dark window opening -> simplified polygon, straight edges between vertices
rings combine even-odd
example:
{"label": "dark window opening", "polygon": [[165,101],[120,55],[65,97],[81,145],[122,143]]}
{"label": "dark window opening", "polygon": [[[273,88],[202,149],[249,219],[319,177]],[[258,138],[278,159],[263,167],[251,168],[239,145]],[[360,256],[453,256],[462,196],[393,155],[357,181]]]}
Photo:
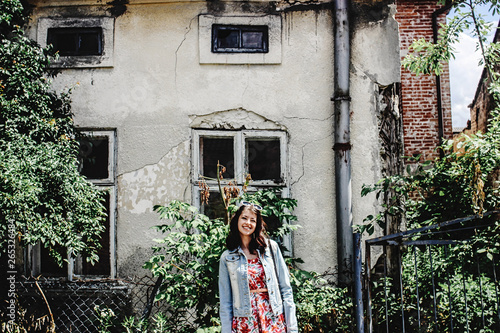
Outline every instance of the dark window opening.
{"label": "dark window opening", "polygon": [[200,137],[200,151],[202,155],[201,160],[201,171],[203,176],[215,179],[217,176],[217,163],[223,165],[226,169],[225,177],[230,179],[234,178],[234,151],[233,138],[212,138]]}
{"label": "dark window opening", "polygon": [[102,45],[102,28],[94,27],[96,28],[52,28],[48,29],[47,44],[52,44],[54,48],[58,52],[60,56],[83,56],[102,55],[103,50]]}
{"label": "dark window opening", "polygon": [[[50,251],[41,244],[40,255],[40,273],[45,276],[53,276],[62,277],[67,275],[68,270],[66,261],[64,261],[62,266],[59,266],[54,258],[50,255]],[[67,259],[66,258],[63,254],[63,259]]]}
{"label": "dark window opening", "polygon": [[212,26],[212,52],[217,53],[268,53],[268,26],[250,26],[228,25],[218,25],[216,24]]}
{"label": "dark window opening", "polygon": [[281,182],[281,164],[280,139],[249,139],[247,142],[247,156],[248,170],[253,180],[272,180],[277,182]]}
{"label": "dark window opening", "polygon": [[106,190],[105,197],[105,201],[104,201],[106,216],[103,222],[105,225],[105,230],[100,235],[100,243],[101,247],[97,253],[99,257],[99,261],[93,265],[84,258],[82,258],[82,275],[97,275],[108,276],[111,274],[110,269],[110,222],[109,218],[110,208],[110,195]]}
{"label": "dark window opening", "polygon": [[208,203],[202,203],[202,207],[201,212],[205,215],[212,219],[225,217],[225,208],[221,198],[220,192],[210,191],[210,195],[208,199]]}
{"label": "dark window opening", "polygon": [[80,167],[80,173],[90,179],[96,180],[99,179],[105,179],[109,178],[109,138],[105,135],[100,137],[84,137],[80,142]]}

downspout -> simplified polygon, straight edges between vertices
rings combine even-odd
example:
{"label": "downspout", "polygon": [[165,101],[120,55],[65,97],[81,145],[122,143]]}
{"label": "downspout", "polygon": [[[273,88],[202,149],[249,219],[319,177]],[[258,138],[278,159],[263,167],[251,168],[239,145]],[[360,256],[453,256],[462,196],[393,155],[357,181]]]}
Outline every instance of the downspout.
{"label": "downspout", "polygon": [[[439,74],[435,76],[436,80],[437,101],[438,121],[438,137],[440,146],[443,142],[444,134],[444,126],[442,102],[441,82]],[[446,5],[438,9],[432,13],[433,41],[435,45],[438,41],[438,25],[437,20],[440,15],[448,11],[453,5],[448,1],[447,1]],[[440,158],[444,156],[444,153],[442,149],[439,149]]]}
{"label": "downspout", "polygon": [[335,0],[334,12],[335,10],[334,59],[334,96],[331,101],[334,101],[335,115],[334,119],[335,137],[334,149],[335,155],[336,212],[337,228],[337,249],[339,280],[340,285],[351,285],[352,277],[353,249],[352,211],[351,168],[350,120],[350,94],[349,90],[350,60],[350,38],[348,10],[349,0]]}

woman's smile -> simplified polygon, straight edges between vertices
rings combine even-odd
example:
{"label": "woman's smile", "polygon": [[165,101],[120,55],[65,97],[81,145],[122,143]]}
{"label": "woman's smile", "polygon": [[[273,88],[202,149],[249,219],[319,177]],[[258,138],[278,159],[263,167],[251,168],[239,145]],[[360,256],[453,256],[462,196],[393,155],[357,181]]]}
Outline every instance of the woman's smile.
{"label": "woman's smile", "polygon": [[241,214],[238,220],[238,230],[242,236],[250,236],[255,230],[257,221],[257,217],[255,213],[249,209],[245,209]]}

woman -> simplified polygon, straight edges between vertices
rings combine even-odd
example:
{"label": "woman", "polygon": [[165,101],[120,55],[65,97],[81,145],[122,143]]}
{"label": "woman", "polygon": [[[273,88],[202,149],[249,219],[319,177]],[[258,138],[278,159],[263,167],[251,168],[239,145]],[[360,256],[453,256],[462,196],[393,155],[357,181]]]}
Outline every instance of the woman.
{"label": "woman", "polygon": [[298,332],[294,301],[287,267],[277,244],[265,236],[265,225],[260,212],[262,208],[258,205],[247,202],[242,202],[230,222],[230,231],[226,241],[227,250],[221,256],[219,271],[220,312],[222,333],[294,333]]}

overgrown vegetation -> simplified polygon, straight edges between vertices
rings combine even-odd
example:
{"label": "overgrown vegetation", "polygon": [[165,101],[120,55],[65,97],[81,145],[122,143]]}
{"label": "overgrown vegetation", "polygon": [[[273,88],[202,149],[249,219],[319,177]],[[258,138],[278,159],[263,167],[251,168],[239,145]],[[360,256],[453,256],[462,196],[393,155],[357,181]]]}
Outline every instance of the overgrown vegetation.
{"label": "overgrown vegetation", "polygon": [[[493,96],[496,107],[491,113],[487,133],[480,132],[470,135],[463,135],[455,148],[451,139],[439,147],[444,153],[444,157],[429,161],[419,162],[417,157],[414,164],[408,164],[405,175],[397,175],[381,179],[377,184],[363,187],[362,196],[374,192],[380,197],[389,192],[396,193],[383,207],[383,211],[375,216],[370,216],[365,220],[370,223],[360,229],[372,232],[373,228],[367,226],[377,224],[385,229],[385,220],[387,216],[404,214],[407,230],[418,227],[469,215],[479,214],[496,209],[500,203],[498,183],[500,164],[500,81],[495,67],[500,61],[500,46],[497,42],[486,45],[486,37],[491,26],[475,13],[476,5],[489,1],[468,1],[456,1],[456,7],[463,9],[446,25],[441,26],[439,42],[445,45],[438,48],[431,42],[422,39],[414,42],[411,47],[412,52],[405,58],[403,65],[416,73],[441,73],[443,64],[453,56],[453,43],[458,42],[458,34],[472,26],[478,40],[478,49],[483,50],[483,62],[488,73],[488,91]],[[500,2],[490,1],[492,12],[500,13]],[[498,227],[488,230],[493,237],[498,237]]]}
{"label": "overgrown vegetation", "polygon": [[[102,332],[126,331],[131,332],[219,332],[218,306],[218,273],[220,256],[225,249],[225,241],[228,230],[223,218],[210,219],[191,205],[177,201],[173,201],[165,206],[156,206],[155,209],[167,223],[156,227],[165,237],[156,240],[158,244],[154,249],[155,254],[146,263],[144,267],[150,270],[154,276],[162,279],[162,283],[154,300],[166,303],[169,309],[168,313],[158,314],[149,320],[140,320],[133,318],[128,318],[123,322],[114,317],[102,320]],[[301,332],[343,332],[350,330],[352,303],[347,289],[336,287],[323,276],[317,273],[304,271],[290,266],[292,285],[296,302],[300,328]],[[251,194],[245,193],[239,198],[259,204],[265,207],[262,212],[266,219],[276,219],[280,223],[271,232],[272,237],[281,238],[297,228],[288,222],[296,220],[293,211],[297,204],[296,199],[282,198],[270,189]],[[228,208],[232,211],[237,208],[234,197]],[[290,264],[298,260],[289,258]]]}
{"label": "overgrown vegetation", "polygon": [[27,14],[19,0],[5,0],[0,3],[0,38],[2,46],[0,50],[0,231],[0,248],[7,249],[9,226],[15,229],[16,238],[22,246],[39,243],[50,251],[60,264],[69,251],[72,254],[82,253],[93,261],[98,260],[96,252],[99,245],[99,236],[104,229],[103,216],[102,194],[78,172],[78,157],[79,147],[72,118],[68,93],[59,94],[51,90],[49,78],[54,74],[49,68],[49,60],[52,53],[49,48],[42,48],[35,42],[26,37],[22,28],[27,19]]}
{"label": "overgrown vegetation", "polygon": [[[406,229],[413,229],[471,215],[481,216],[499,208],[500,128],[500,91],[498,67],[500,60],[500,45],[494,43],[488,44],[486,38],[491,27],[476,12],[476,5],[489,3],[493,13],[500,13],[500,3],[496,1],[453,1],[458,10],[457,15],[441,28],[437,44],[422,39],[414,42],[408,55],[402,64],[417,74],[442,74],[443,66],[453,55],[453,43],[458,41],[459,33],[471,28],[478,39],[478,50],[482,51],[484,65],[488,75],[488,90],[497,106],[491,112],[487,132],[462,136],[457,145],[449,141],[440,146],[444,156],[431,161],[421,162],[417,159],[410,161],[405,174],[384,178],[374,185],[364,186],[362,195],[375,192],[378,198],[391,193],[379,214],[366,219],[367,223],[359,229],[372,233],[376,224],[385,229],[385,222],[388,216],[402,216]],[[383,327],[387,325],[393,329],[401,329],[402,306],[405,314],[407,327],[424,332],[449,332],[452,326],[456,331],[493,332],[499,330],[497,265],[500,246],[500,226],[497,214],[474,222],[487,225],[472,232],[464,228],[457,233],[443,227],[432,235],[433,239],[459,241],[456,245],[434,246],[428,246],[401,247],[403,291],[399,291],[399,273],[385,278],[373,277],[376,294],[374,304],[375,322]],[[425,239],[425,233],[420,233],[415,239]],[[420,309],[420,320],[416,319]]]}

